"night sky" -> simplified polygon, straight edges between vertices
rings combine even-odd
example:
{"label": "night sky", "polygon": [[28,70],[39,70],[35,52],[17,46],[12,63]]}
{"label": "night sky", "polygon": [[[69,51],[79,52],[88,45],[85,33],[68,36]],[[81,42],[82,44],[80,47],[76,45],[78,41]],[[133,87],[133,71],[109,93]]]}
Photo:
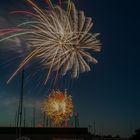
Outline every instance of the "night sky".
{"label": "night sky", "polygon": [[[75,107],[75,111],[79,113],[79,117],[80,125],[83,126],[93,125],[95,120],[96,126],[96,133],[108,135],[108,134],[126,136],[131,135],[134,130],[140,126],[140,89],[139,85],[140,73],[139,75],[140,67],[139,62],[140,58],[139,27],[140,23],[139,14],[139,3],[135,0],[76,0],[76,4],[78,8],[84,10],[86,15],[92,17],[94,22],[93,31],[101,33],[100,38],[102,45],[102,50],[100,53],[96,53],[96,57],[99,62],[97,65],[92,65],[92,69],[89,73],[80,74],[79,78],[74,80],[70,80],[70,84],[68,84],[70,78],[64,79],[61,80],[61,89],[67,88],[70,93],[73,97]],[[15,77],[11,83],[7,85],[6,82],[8,78],[16,68],[22,58],[22,51],[17,49],[18,46],[22,47],[26,45],[17,39],[6,42],[1,42],[0,45],[0,126],[7,126],[14,124],[14,119],[17,108],[20,89],[20,73]],[[49,85],[45,87],[42,83],[38,83],[38,77],[43,74],[37,73],[33,78],[26,76],[24,93],[25,101],[24,105],[27,110],[28,123],[30,123],[32,119],[32,109],[35,105],[36,110],[38,110],[38,120],[41,120],[40,109],[40,103],[44,97],[48,95],[48,88],[52,88],[51,80]],[[9,12],[17,10],[29,8],[23,0],[0,0],[0,28],[4,28],[11,27],[21,20],[20,15],[10,15]],[[36,0],[41,5],[45,6],[42,0]],[[26,75],[29,75],[32,71],[27,69]]]}

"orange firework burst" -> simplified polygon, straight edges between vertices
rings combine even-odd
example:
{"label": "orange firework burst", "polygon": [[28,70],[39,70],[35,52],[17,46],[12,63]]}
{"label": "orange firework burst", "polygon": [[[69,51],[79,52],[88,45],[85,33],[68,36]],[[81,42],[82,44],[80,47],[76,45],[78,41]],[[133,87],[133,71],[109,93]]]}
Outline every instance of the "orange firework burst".
{"label": "orange firework burst", "polygon": [[52,91],[50,95],[45,99],[42,105],[42,112],[44,112],[48,117],[49,118],[53,121],[55,125],[59,125],[60,124],[66,120],[68,120],[71,116],[72,118],[73,112],[73,105],[72,98],[71,96],[66,93],[68,92],[62,92],[58,90],[56,91]]}

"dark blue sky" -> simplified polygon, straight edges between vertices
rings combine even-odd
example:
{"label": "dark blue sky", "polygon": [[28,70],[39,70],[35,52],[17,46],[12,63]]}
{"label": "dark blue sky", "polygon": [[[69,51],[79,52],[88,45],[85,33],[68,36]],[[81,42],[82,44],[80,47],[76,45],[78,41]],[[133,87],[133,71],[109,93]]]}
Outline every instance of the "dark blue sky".
{"label": "dark blue sky", "polygon": [[[139,3],[135,0],[89,0],[88,2],[85,0],[77,0],[76,3],[77,7],[84,10],[86,15],[93,17],[94,24],[93,31],[101,33],[100,37],[102,45],[102,52],[95,55],[99,62],[97,65],[92,66],[92,71],[84,74],[81,74],[79,78],[76,80],[71,81],[72,85],[69,89],[69,92],[72,94],[75,106],[75,110],[79,112],[81,126],[92,124],[95,119],[96,125],[97,133],[102,134],[111,134],[115,135],[118,134],[124,136],[130,135],[131,131],[136,128],[140,127],[140,110],[139,112],[140,104],[140,92],[139,83],[140,73],[139,75],[140,67],[139,62],[140,58],[139,27],[140,23],[139,14]],[[8,125],[14,118],[15,111],[15,107],[17,104],[20,77],[18,76],[8,85],[5,84],[6,80],[8,77],[16,67],[18,62],[12,61],[7,66],[2,64],[7,61],[11,58],[17,57],[17,53],[15,53],[12,49],[14,46],[14,42],[11,46],[7,43],[1,43],[0,46],[0,93],[0,125]],[[9,11],[16,10],[22,8],[26,8],[26,6],[22,6],[23,1],[11,0],[0,0],[0,20],[3,25],[0,25],[1,28],[10,26],[14,24],[15,19],[8,15]],[[27,104],[25,105],[29,108],[31,108],[35,102],[37,108],[39,108],[40,101],[45,95],[47,89],[41,86],[39,90],[35,93],[36,89],[38,89],[36,82],[26,81],[27,85],[25,90],[26,90],[25,96]],[[9,47],[10,47],[11,51],[7,51]]]}

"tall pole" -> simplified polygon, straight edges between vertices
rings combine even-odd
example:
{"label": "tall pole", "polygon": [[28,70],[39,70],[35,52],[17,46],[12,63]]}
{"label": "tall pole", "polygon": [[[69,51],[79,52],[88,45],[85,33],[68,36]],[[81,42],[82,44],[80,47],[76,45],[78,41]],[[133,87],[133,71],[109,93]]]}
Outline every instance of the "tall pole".
{"label": "tall pole", "polygon": [[18,115],[16,110],[15,117],[15,128],[17,125],[17,117]]}
{"label": "tall pole", "polygon": [[24,124],[24,127],[26,127],[26,109],[24,107],[24,122],[23,120]]}
{"label": "tall pole", "polygon": [[74,121],[75,119],[75,128],[79,127],[79,116],[78,112],[75,112]]}
{"label": "tall pole", "polygon": [[20,93],[19,102],[17,116],[17,124],[16,124],[18,129],[17,130],[18,137],[21,137],[22,134],[21,133],[22,122],[24,121],[22,121],[23,117],[22,119],[23,115],[23,96],[24,82],[24,68],[21,73],[21,86]]}
{"label": "tall pole", "polygon": [[24,81],[24,70],[23,68],[21,75],[21,84],[20,95],[19,100],[18,111],[17,115],[18,113],[17,118],[17,127],[21,127],[22,126],[22,122],[23,110],[23,95]]}
{"label": "tall pole", "polygon": [[74,116],[75,128],[77,127],[77,119],[76,116],[77,118],[76,114],[76,112]]}
{"label": "tall pole", "polygon": [[23,95],[24,81],[24,69],[23,68],[22,73],[21,77],[22,75],[21,80],[21,88],[20,101],[20,106],[19,119],[19,127],[23,126],[22,125],[22,121],[23,107]]}

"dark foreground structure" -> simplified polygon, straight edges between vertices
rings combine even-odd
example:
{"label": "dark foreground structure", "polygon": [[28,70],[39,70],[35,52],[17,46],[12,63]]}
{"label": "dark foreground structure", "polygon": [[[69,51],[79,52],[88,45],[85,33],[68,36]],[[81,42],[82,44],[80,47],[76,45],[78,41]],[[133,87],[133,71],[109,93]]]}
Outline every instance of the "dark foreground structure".
{"label": "dark foreground structure", "polygon": [[18,129],[20,128],[4,127],[0,127],[0,140],[15,140],[19,137],[19,133],[22,137],[23,136],[30,138],[30,140],[91,140],[91,136],[88,132],[88,129],[86,128],[24,128]]}

